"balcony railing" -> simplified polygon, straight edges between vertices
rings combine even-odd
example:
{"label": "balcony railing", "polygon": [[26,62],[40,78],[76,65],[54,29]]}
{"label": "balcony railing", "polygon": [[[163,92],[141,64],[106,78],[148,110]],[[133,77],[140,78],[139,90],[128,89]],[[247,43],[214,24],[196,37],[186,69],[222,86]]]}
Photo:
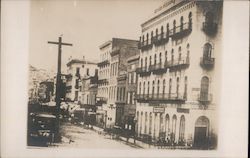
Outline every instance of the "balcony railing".
{"label": "balcony railing", "polygon": [[150,43],[149,40],[145,40],[147,41],[143,41],[139,44],[139,48],[143,51],[150,49],[154,46],[153,45],[152,40]]}
{"label": "balcony railing", "polygon": [[160,93],[158,94],[140,94],[136,95],[136,99],[140,102],[155,101],[166,102],[164,101],[171,102],[175,101],[179,102],[177,101],[183,102],[187,99],[186,98],[183,94],[179,93]]}
{"label": "balcony railing", "polygon": [[104,78],[105,79],[98,79],[98,84],[108,83],[109,82],[108,79]]}
{"label": "balcony railing", "polygon": [[200,63],[201,67],[205,68],[209,68],[208,69],[213,67],[215,62],[215,58],[207,57],[201,57],[200,59]]}
{"label": "balcony railing", "polygon": [[204,104],[208,103],[212,101],[212,94],[204,93],[200,93],[198,96],[198,101]]}
{"label": "balcony railing", "polygon": [[151,71],[155,74],[160,74],[165,73],[167,69],[165,67],[163,63],[157,63],[159,64],[151,65],[149,67],[150,72]]}
{"label": "balcony railing", "polygon": [[203,26],[202,30],[208,35],[212,35],[216,33],[217,31],[217,23],[211,22],[203,22]]}
{"label": "balcony railing", "polygon": [[103,61],[102,61],[97,64],[98,66],[99,67],[100,67],[110,64],[109,60],[107,59]]}
{"label": "balcony railing", "polygon": [[142,67],[136,69],[136,73],[140,75],[141,76],[147,76],[151,74],[151,70],[150,72],[149,69],[146,67],[144,67],[140,68]]}
{"label": "balcony railing", "polygon": [[165,33],[162,33],[158,35],[154,36],[153,41],[154,44],[158,46],[166,43],[169,41],[169,32]]}
{"label": "balcony railing", "polygon": [[173,40],[185,37],[186,36],[191,33],[192,29],[192,22],[187,22],[189,23],[184,23],[181,25],[172,29],[170,32],[170,36],[171,36]]}
{"label": "balcony railing", "polygon": [[189,57],[185,57],[175,60],[165,61],[165,68],[169,68],[170,70],[171,71],[181,69],[187,68],[189,65]]}

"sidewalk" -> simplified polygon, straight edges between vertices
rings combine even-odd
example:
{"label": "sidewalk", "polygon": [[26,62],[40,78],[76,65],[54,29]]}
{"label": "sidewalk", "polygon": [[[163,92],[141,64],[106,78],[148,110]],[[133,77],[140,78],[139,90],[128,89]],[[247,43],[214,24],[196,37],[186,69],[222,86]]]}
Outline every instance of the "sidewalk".
{"label": "sidewalk", "polygon": [[[186,150],[191,148],[192,147],[182,146],[161,146],[163,147],[159,146],[153,145],[148,144],[136,139],[134,142],[134,138],[129,138],[127,142],[127,138],[122,136],[119,136],[118,140],[120,140],[130,144],[132,144],[144,149],[186,149]],[[95,126],[93,126],[93,130],[101,134],[109,134],[103,130],[105,129]]]}

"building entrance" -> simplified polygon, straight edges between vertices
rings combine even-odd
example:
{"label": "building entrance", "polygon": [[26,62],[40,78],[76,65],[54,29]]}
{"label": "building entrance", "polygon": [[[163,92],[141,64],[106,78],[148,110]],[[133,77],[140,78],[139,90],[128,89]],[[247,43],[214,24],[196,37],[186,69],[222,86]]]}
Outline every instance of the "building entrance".
{"label": "building entrance", "polygon": [[208,148],[209,144],[208,146],[208,137],[209,125],[209,121],[207,117],[203,116],[202,116],[198,118],[195,124],[194,141],[194,147],[197,148],[202,148],[200,149]]}

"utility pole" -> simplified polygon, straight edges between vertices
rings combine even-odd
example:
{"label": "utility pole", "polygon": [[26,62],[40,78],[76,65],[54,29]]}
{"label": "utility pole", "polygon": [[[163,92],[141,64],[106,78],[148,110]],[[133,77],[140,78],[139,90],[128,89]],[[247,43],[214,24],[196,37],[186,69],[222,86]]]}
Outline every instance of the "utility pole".
{"label": "utility pole", "polygon": [[68,43],[64,43],[62,42],[62,38],[60,35],[58,42],[56,42],[48,41],[48,44],[54,44],[58,45],[58,59],[57,72],[56,89],[56,98],[55,96],[56,104],[56,119],[55,136],[55,141],[58,142],[60,141],[59,126],[60,122],[59,117],[60,111],[61,95],[61,81],[62,83],[61,78],[61,57],[62,49],[62,45],[69,46],[73,46],[72,44]]}

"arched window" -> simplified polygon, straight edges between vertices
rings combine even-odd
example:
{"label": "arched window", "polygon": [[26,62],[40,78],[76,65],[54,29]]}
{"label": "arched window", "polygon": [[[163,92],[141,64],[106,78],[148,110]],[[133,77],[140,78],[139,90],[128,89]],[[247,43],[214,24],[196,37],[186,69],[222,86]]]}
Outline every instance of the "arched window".
{"label": "arched window", "polygon": [[[139,134],[139,126],[137,121],[136,127],[137,125],[136,129],[136,133]],[[139,111],[137,111],[137,116],[136,114],[137,120],[138,122],[140,118],[139,117]]]}
{"label": "arched window", "polygon": [[176,31],[176,20],[174,20],[173,23],[173,32],[175,35]]}
{"label": "arched window", "polygon": [[152,132],[152,112],[150,112],[149,117],[149,134],[153,133]]}
{"label": "arched window", "polygon": [[189,19],[189,24],[188,25],[190,30],[192,27],[192,12],[190,12],[188,17]]}
{"label": "arched window", "polygon": [[167,38],[169,35],[169,24],[167,22]]}
{"label": "arched window", "polygon": [[158,37],[158,27],[156,30],[156,37]]}
{"label": "arched window", "polygon": [[141,57],[141,68],[143,68],[143,59]]}
{"label": "arched window", "polygon": [[142,124],[143,116],[143,112],[141,112],[140,123],[140,132],[138,133],[142,134]]}
{"label": "arched window", "polygon": [[178,60],[181,61],[181,55],[182,57],[181,50],[181,45],[178,49],[178,55],[179,53]]}
{"label": "arched window", "polygon": [[143,95],[145,95],[145,80],[143,83]]}
{"label": "arched window", "polygon": [[163,97],[165,93],[165,78],[163,81]]}
{"label": "arched window", "polygon": [[169,79],[169,97],[171,97],[172,85],[172,79]]}
{"label": "arched window", "polygon": [[180,21],[180,29],[182,32],[183,28],[183,23],[184,19],[183,16],[181,16]]}
{"label": "arched window", "polygon": [[182,142],[183,144],[185,137],[185,118],[183,114],[180,119],[180,123],[179,136],[179,142]]}
{"label": "arched window", "polygon": [[188,79],[186,75],[185,77],[184,90],[184,98],[186,101],[187,97],[187,91]]}
{"label": "arched window", "polygon": [[167,61],[167,56],[168,54],[167,53],[169,52],[165,51],[165,64]]}
{"label": "arched window", "polygon": [[170,115],[166,114],[165,119],[165,127],[166,135],[167,137],[170,131],[169,126],[169,116]]}
{"label": "arched window", "polygon": [[145,125],[144,129],[144,133],[147,134],[147,128],[148,116],[146,111],[145,113],[145,123],[144,123]]}
{"label": "arched window", "polygon": [[164,31],[163,33],[164,29],[163,31],[163,26],[161,26],[161,38],[163,38],[163,37]]}
{"label": "arched window", "polygon": [[148,32],[146,35],[146,42],[148,45],[149,36]]}
{"label": "arched window", "polygon": [[157,55],[155,53],[154,58],[154,65],[156,65],[157,59]]}
{"label": "arched window", "polygon": [[206,43],[204,46],[203,51],[203,58],[208,59],[212,58],[211,57],[212,49],[212,45],[210,43]]}
{"label": "arched window", "polygon": [[174,49],[172,49],[171,54],[171,62],[173,65],[174,59]]}
{"label": "arched window", "polygon": [[160,80],[158,80],[157,85],[157,94],[159,97],[160,84]]}
{"label": "arched window", "polygon": [[161,52],[159,55],[159,62],[160,66],[162,62],[162,56],[161,58],[162,54]]}
{"label": "arched window", "polygon": [[155,83],[153,80],[152,85],[152,97],[154,95],[154,91]]}
{"label": "arched window", "polygon": [[149,66],[151,66],[152,62],[151,64],[152,60],[151,62],[152,59],[150,55],[149,60]]}
{"label": "arched window", "polygon": [[141,81],[139,84],[139,90],[138,94],[141,94]]}
{"label": "arched window", "polygon": [[164,117],[162,113],[160,115],[160,130],[159,128],[160,132],[160,133],[164,132],[165,128],[164,127],[164,122],[163,124]]}
{"label": "arched window", "polygon": [[202,76],[201,83],[201,87],[200,96],[200,100],[207,101],[208,99],[209,85],[209,78],[205,76],[203,78]]}
{"label": "arched window", "polygon": [[176,87],[176,91],[177,97],[178,99],[179,93],[179,77],[177,77],[177,81],[176,84],[177,82]]}
{"label": "arched window", "polygon": [[172,118],[172,128],[171,141],[174,142],[175,141],[176,129],[177,118],[175,114]]}
{"label": "arched window", "polygon": [[147,94],[151,93],[150,92],[150,82],[148,80],[148,89]]}

